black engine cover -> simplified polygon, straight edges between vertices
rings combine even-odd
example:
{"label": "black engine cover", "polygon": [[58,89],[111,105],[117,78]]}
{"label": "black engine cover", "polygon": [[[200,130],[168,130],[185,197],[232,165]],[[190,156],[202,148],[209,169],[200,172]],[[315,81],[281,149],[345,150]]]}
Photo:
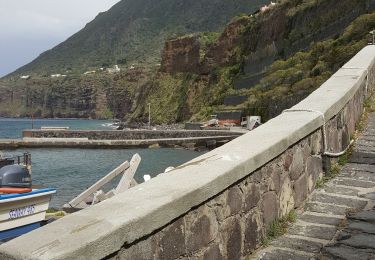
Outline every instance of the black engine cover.
{"label": "black engine cover", "polygon": [[0,169],[0,187],[8,187],[27,188],[31,188],[32,184],[31,176],[27,168],[23,167],[19,165],[9,165],[1,168]]}

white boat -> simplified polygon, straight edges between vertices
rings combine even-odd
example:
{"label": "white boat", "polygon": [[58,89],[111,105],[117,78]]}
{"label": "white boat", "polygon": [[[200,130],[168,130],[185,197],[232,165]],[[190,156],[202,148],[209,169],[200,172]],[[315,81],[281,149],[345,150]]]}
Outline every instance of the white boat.
{"label": "white boat", "polygon": [[34,189],[30,192],[18,194],[4,194],[0,195],[0,240],[2,241],[11,239],[40,227],[45,219],[45,215],[49,205],[52,195],[57,191],[54,189]]}
{"label": "white boat", "polygon": [[31,159],[30,155],[26,153],[24,155],[11,158],[0,158],[0,241],[6,241],[40,227],[44,222],[47,209],[52,196],[56,191],[55,189],[47,188],[32,188],[31,175]]}

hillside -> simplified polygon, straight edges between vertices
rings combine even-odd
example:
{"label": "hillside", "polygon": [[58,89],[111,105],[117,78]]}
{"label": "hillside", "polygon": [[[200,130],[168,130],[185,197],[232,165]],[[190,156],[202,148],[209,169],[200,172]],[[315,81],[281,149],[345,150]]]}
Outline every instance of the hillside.
{"label": "hillside", "polygon": [[122,65],[143,62],[156,64],[160,62],[160,51],[166,38],[191,32],[206,31],[217,31],[227,23],[232,17],[241,13],[250,13],[258,9],[260,5],[269,1],[263,0],[159,0],[122,0],[106,12],[100,14],[80,31],[54,48],[45,52],[33,61],[15,71],[11,76],[23,74],[31,74],[48,75],[54,73],[66,74],[66,71],[75,72],[83,72],[92,68],[107,67],[116,64]]}
{"label": "hillside", "polygon": [[264,121],[272,118],[301,100],[318,87],[341,66],[370,41],[369,33],[375,25],[375,1],[359,0],[323,0],[319,1],[305,0],[293,0],[280,3],[263,13],[238,17],[231,22],[220,36],[206,47],[201,37],[192,40],[193,36],[182,37],[166,43],[164,51],[161,71],[139,103],[140,104],[132,115],[133,118],[147,118],[147,108],[144,104],[151,103],[156,121],[167,122],[190,120],[201,120],[221,111],[242,111],[246,115],[261,115]]}
{"label": "hillside", "polygon": [[145,66],[141,64],[126,68],[115,74],[99,72],[90,75],[74,74],[61,78],[34,76],[27,80],[5,81],[0,85],[0,116],[29,116],[33,114],[39,117],[121,118],[131,122],[147,122],[148,114],[148,104],[151,104],[151,118],[154,123],[170,123],[206,119],[210,114],[222,111],[242,111],[247,115],[261,115],[264,121],[277,115],[284,109],[294,105],[313,91],[366,44],[370,39],[369,31],[375,27],[375,0],[297,0],[282,1],[266,11],[255,14],[244,14],[235,17],[219,32],[209,32],[190,34],[167,40],[162,51],[160,66]]}

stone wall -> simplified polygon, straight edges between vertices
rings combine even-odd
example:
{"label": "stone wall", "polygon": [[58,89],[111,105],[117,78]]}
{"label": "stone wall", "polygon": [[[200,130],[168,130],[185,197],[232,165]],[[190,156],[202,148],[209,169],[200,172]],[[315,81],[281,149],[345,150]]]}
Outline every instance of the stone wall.
{"label": "stone wall", "polygon": [[321,151],[321,131],[317,132],[304,139],[264,166],[238,182],[216,196],[205,202],[152,235],[146,237],[140,241],[124,246],[113,258],[120,257],[120,259],[178,259],[182,257],[193,257],[193,259],[239,259],[253,252],[260,244],[265,235],[267,227],[276,219],[283,216],[296,207],[300,206],[309,193],[313,190],[317,179],[323,175]]}
{"label": "stone wall", "polygon": [[[214,197],[208,200],[155,233],[129,245],[125,245],[112,259],[179,259],[190,256],[194,259],[240,259],[252,253],[261,245],[261,241],[265,238],[267,230],[273,221],[287,215],[291,210],[301,206],[304,201],[315,188],[317,180],[323,177],[323,144],[322,131],[319,129],[289,148],[283,153],[257,170]],[[327,122],[328,142],[329,151],[336,152],[343,151],[348,145],[350,141],[350,135],[354,133],[355,125],[362,113],[363,107],[365,82],[341,112]]]}
{"label": "stone wall", "polygon": [[61,131],[43,130],[23,130],[23,137],[34,138],[87,138],[90,140],[133,140],[156,139],[179,138],[201,137],[224,136],[239,136],[242,134],[240,133],[228,131],[202,130],[170,130],[166,131],[156,130],[128,130],[124,131],[120,130],[109,131],[105,130],[65,130]]}
{"label": "stone wall", "polygon": [[238,138],[233,141],[153,179],[99,204],[71,215],[12,241],[0,246],[0,257],[7,259],[186,259],[242,259],[259,247],[272,221],[283,216],[293,209],[300,206],[314,188],[318,179],[324,174],[323,163],[327,157],[323,155],[322,112],[327,132],[327,147],[330,152],[339,152],[345,149],[363,110],[364,99],[368,93],[365,89],[374,87],[375,79],[375,46],[367,46],[318,89],[291,109],[311,111],[285,112],[249,133]]}

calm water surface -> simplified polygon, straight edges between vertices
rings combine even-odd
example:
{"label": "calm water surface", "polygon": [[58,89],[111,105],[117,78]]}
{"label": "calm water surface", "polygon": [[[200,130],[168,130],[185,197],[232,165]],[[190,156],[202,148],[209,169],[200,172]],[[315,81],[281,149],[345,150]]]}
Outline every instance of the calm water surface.
{"label": "calm water surface", "polygon": [[[51,201],[51,206],[59,208],[113,169],[126,160],[130,161],[131,157],[136,153],[139,153],[142,159],[141,163],[136,173],[135,178],[138,183],[143,182],[143,175],[148,174],[153,177],[169,166],[177,166],[204,153],[198,152],[179,149],[66,149],[58,148],[54,149],[50,148],[46,149],[21,149],[10,151],[1,151],[7,154],[20,154],[27,151],[31,153],[32,157],[32,170],[33,184],[57,189],[57,193]],[[103,125],[109,121],[89,120],[39,120],[33,124],[37,127],[44,126],[69,126],[73,129],[109,129]],[[23,128],[30,128],[30,120],[16,119],[0,119],[0,138],[21,138]],[[114,186],[118,183],[120,176],[104,188],[107,190]]]}
{"label": "calm water surface", "polygon": [[[39,128],[39,130],[41,126],[60,126],[69,127],[73,130],[85,130],[89,129],[94,130],[112,130],[107,124],[111,121],[101,120],[96,120],[62,119],[34,119],[34,128]],[[32,129],[32,120],[27,118],[23,119],[0,118],[0,138],[21,138],[23,129]]]}

